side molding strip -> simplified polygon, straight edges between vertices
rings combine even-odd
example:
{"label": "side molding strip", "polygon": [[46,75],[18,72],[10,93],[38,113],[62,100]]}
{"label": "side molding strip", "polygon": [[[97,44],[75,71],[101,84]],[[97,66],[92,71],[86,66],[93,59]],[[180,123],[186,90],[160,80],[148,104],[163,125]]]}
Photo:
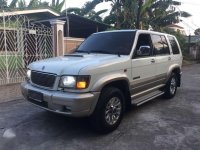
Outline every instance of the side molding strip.
{"label": "side molding strip", "polygon": [[135,77],[133,77],[133,80],[139,79],[141,77],[139,76]]}

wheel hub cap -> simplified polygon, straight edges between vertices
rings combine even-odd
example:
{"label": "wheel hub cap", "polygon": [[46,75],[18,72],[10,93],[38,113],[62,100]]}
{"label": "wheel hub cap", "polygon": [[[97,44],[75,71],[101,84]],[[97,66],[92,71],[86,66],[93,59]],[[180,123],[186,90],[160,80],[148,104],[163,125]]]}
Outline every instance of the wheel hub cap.
{"label": "wheel hub cap", "polygon": [[171,94],[174,94],[176,90],[176,82],[175,78],[172,78],[171,81],[170,86],[170,90]]}
{"label": "wheel hub cap", "polygon": [[106,106],[105,115],[105,119],[108,124],[111,125],[115,124],[118,120],[121,114],[121,108],[122,110],[121,106],[121,102],[119,98],[115,97],[114,97],[112,98],[108,101],[108,102]]}

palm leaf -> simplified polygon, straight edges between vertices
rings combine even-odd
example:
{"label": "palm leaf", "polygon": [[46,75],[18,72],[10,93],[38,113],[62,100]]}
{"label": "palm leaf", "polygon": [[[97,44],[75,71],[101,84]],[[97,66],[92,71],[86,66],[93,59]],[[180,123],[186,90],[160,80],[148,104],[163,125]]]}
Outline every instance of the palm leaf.
{"label": "palm leaf", "polygon": [[19,0],[18,3],[18,7],[21,8],[25,8],[26,6],[25,0]]}
{"label": "palm leaf", "polygon": [[181,13],[181,17],[185,17],[185,18],[193,16],[189,13],[184,11],[179,12]]}
{"label": "palm leaf", "polygon": [[101,0],[95,0],[87,2],[86,2],[82,8],[82,16],[86,15],[91,11],[95,9],[93,8],[95,8],[97,4],[101,3]]}
{"label": "palm leaf", "polygon": [[93,11],[92,15],[89,17],[89,19],[94,20],[99,22],[103,22],[101,17],[99,16],[102,14],[106,12],[108,10],[106,9],[102,10],[101,10],[97,12]]}
{"label": "palm leaf", "polygon": [[39,6],[38,5],[38,0],[31,0],[29,3],[28,7],[31,8]]}
{"label": "palm leaf", "polygon": [[52,0],[52,7],[55,7],[55,0]]}
{"label": "palm leaf", "polygon": [[144,16],[146,14],[144,13],[148,13],[147,12],[150,8],[154,2],[154,0],[147,0],[146,3],[144,3],[141,9],[141,16]]}
{"label": "palm leaf", "polygon": [[181,5],[181,2],[176,1],[172,1],[171,4],[174,5]]}
{"label": "palm leaf", "polygon": [[[56,10],[59,12],[61,12],[62,9],[64,5],[65,1],[66,0],[63,0],[60,4],[56,6]],[[58,1],[57,0],[57,2],[58,2]]]}
{"label": "palm leaf", "polygon": [[[81,9],[79,8],[73,7],[75,8],[69,8],[68,7],[67,12],[72,14],[81,15]],[[66,10],[63,10],[62,14],[65,14],[66,12]]]}
{"label": "palm leaf", "polygon": [[9,6],[11,8],[15,8],[18,1],[19,0],[12,0],[12,1]]}
{"label": "palm leaf", "polygon": [[113,26],[116,22],[116,16],[114,14],[110,14],[110,15],[105,17],[103,21],[105,24],[109,24],[112,25],[113,23]]}
{"label": "palm leaf", "polygon": [[60,0],[57,0],[56,5],[54,6],[58,6],[60,4]]}
{"label": "palm leaf", "polygon": [[101,10],[97,12],[94,13],[96,14],[94,15],[99,16],[104,13],[108,11],[108,9],[105,9]]}

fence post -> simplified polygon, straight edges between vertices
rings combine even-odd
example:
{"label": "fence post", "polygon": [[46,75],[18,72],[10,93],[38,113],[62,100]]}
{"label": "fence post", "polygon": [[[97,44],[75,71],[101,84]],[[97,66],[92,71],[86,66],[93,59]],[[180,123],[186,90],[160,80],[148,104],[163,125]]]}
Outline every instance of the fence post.
{"label": "fence post", "polygon": [[64,27],[65,21],[59,20],[52,20],[54,21],[50,21],[53,31],[53,46],[54,56],[63,56],[64,54]]}
{"label": "fence post", "polygon": [[5,48],[6,60],[6,81],[8,85],[9,81],[9,71],[8,64],[9,66],[8,62],[8,58],[7,45],[6,32],[6,26],[5,13],[3,9],[3,21],[4,35],[4,44]]}

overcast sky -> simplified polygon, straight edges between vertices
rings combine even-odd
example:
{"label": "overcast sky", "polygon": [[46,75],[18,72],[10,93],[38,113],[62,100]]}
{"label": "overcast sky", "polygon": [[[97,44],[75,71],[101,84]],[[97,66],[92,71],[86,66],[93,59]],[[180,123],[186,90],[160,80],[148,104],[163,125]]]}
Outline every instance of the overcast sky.
{"label": "overcast sky", "polygon": [[186,19],[184,18],[182,18],[183,22],[178,24],[182,25],[181,26],[185,27],[186,33],[188,34],[190,34],[188,33],[193,34],[194,30],[198,28],[200,28],[200,1],[198,0],[179,0],[182,4],[182,5],[178,7],[181,11],[186,11],[188,12],[193,16]]}
{"label": "overcast sky", "polygon": [[[183,4],[177,8],[181,11],[185,11],[189,12],[192,16],[192,17],[185,19],[186,18],[182,18],[183,22],[178,24],[182,25],[181,26],[185,27],[186,33],[189,34],[193,34],[193,33],[196,28],[200,28],[200,1],[198,0],[176,0],[179,1]],[[66,0],[67,7],[81,7],[83,6],[85,2],[90,1],[92,0]],[[96,10],[106,9],[110,9],[110,3],[104,3],[97,5]],[[45,0],[47,1],[51,2],[51,0]],[[12,0],[8,0],[9,3]],[[29,0],[27,0],[28,3]],[[106,15],[105,13],[104,16]]]}

